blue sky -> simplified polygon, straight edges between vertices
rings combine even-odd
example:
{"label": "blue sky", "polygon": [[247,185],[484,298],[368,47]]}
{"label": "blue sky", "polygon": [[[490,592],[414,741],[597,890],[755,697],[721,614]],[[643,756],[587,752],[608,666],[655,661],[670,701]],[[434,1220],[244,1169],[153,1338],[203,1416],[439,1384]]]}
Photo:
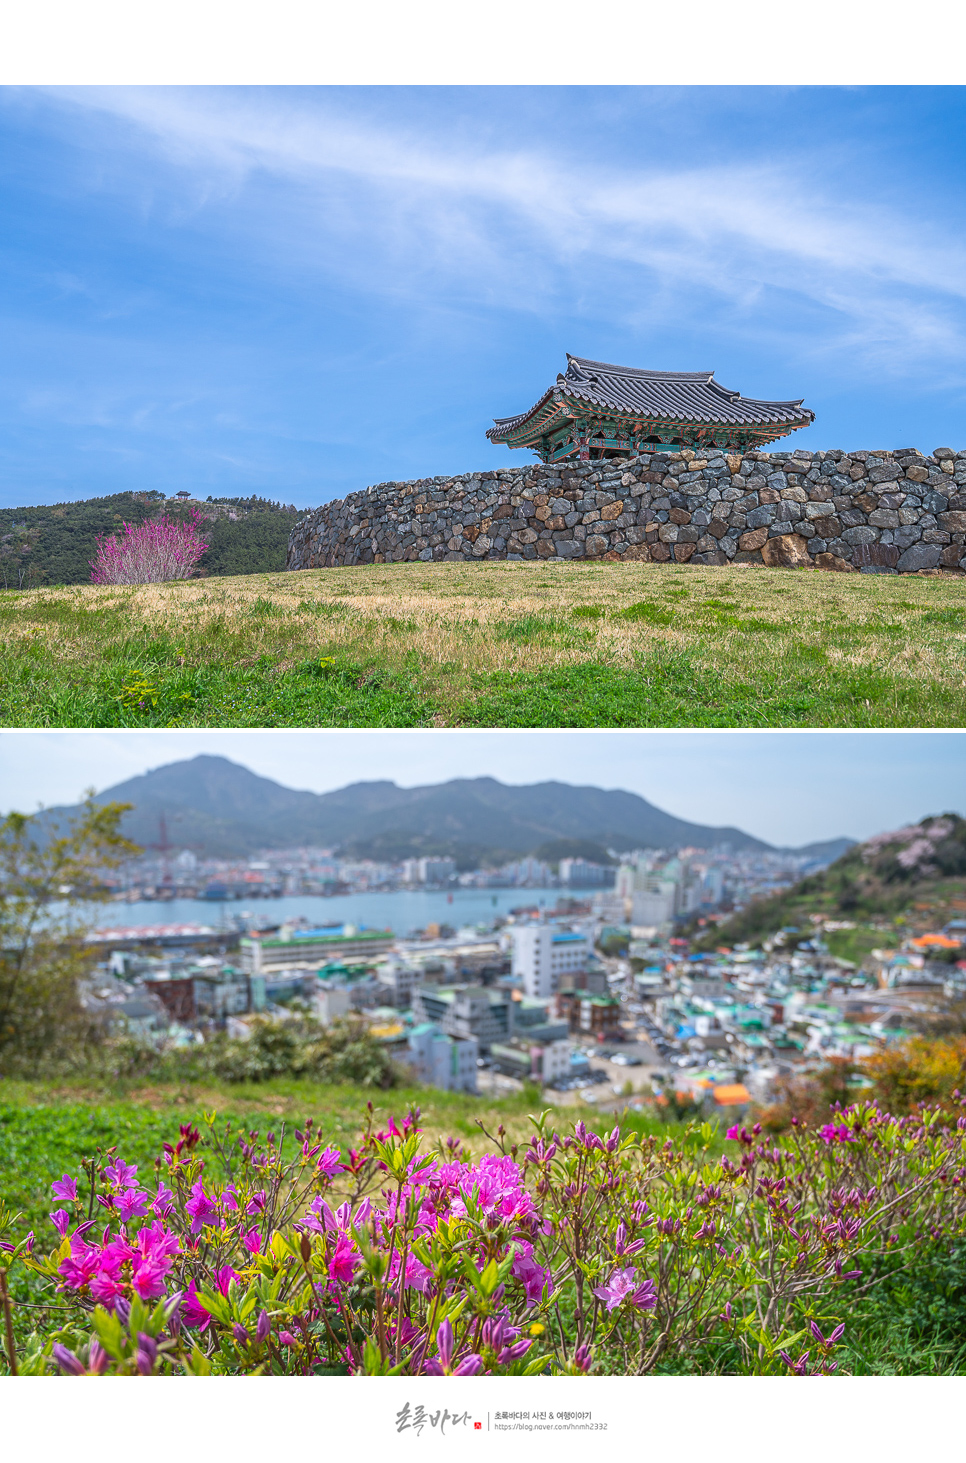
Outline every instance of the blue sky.
{"label": "blue sky", "polygon": [[0,501],[10,507],[148,487],[213,496],[258,493],[306,507],[374,482],[496,466],[527,459],[484,441],[491,418],[530,406],[572,353],[646,367],[715,370],[720,382],[751,396],[806,399],[818,421],[788,441],[810,447],[966,445],[966,93],[963,88],[84,88],[0,90],[0,209],[4,218],[0,312]]}
{"label": "blue sky", "polygon": [[89,785],[102,791],[146,770],[204,754],[224,756],[286,786],[324,792],[358,781],[391,780],[402,786],[432,785],[457,777],[493,776],[512,786],[549,780],[633,791],[672,814],[705,825],[733,825],[779,846],[795,846],[841,835],[860,838],[944,811],[966,812],[966,732],[677,731],[405,731],[0,731],[0,813],[73,803]]}

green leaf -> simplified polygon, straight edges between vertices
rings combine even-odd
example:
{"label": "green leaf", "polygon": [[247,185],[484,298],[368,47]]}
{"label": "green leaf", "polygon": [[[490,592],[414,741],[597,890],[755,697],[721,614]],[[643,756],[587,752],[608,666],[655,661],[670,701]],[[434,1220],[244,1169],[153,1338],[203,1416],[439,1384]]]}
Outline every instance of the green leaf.
{"label": "green leaf", "polygon": [[231,1320],[231,1309],[227,1299],[217,1292],[210,1289],[207,1285],[203,1285],[198,1292],[198,1298],[202,1306],[217,1320],[226,1326]]}
{"label": "green leaf", "polygon": [[184,1369],[188,1374],[198,1376],[210,1376],[212,1371],[211,1364],[207,1356],[202,1353],[196,1344],[184,1364]]}
{"label": "green leaf", "polygon": [[131,1299],[128,1329],[132,1337],[139,1332],[147,1332],[149,1319],[149,1315],[146,1306],[136,1293]]}
{"label": "green leaf", "polygon": [[98,1305],[94,1310],[92,1321],[99,1340],[105,1351],[116,1360],[122,1360],[124,1355],[124,1335],[119,1317]]}

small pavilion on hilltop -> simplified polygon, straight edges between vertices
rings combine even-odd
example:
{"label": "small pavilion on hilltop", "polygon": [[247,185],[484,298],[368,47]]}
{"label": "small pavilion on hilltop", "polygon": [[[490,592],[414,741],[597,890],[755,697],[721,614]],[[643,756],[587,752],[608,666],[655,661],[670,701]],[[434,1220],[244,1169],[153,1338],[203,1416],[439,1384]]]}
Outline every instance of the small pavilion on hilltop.
{"label": "small pavilion on hilltop", "polygon": [[623,458],[668,447],[673,448],[748,450],[762,447],[814,421],[814,413],[797,401],[764,401],[747,399],[715,382],[713,372],[671,372],[622,367],[567,355],[568,368],[526,413],[497,420],[486,435],[492,443],[533,450],[545,463]]}

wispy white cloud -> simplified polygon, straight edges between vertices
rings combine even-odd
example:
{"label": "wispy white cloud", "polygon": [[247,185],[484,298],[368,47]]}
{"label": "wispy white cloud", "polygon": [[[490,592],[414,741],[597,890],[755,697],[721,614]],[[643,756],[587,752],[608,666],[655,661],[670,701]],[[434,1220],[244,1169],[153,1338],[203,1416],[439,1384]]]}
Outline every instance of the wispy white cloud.
{"label": "wispy white cloud", "polygon": [[[642,140],[638,155],[618,164],[523,145],[516,147],[361,122],[338,98],[172,89],[84,89],[49,93],[50,103],[81,119],[109,121],[115,152],[147,153],[168,172],[141,184],[142,205],[171,221],[202,228],[212,214],[241,214],[249,248],[268,250],[279,265],[342,272],[362,289],[424,298],[431,278],[439,297],[543,311],[581,296],[589,264],[603,273],[584,308],[602,317],[675,314],[689,295],[765,332],[761,298],[777,290],[823,316],[823,330],[802,340],[805,351],[861,357],[890,373],[908,372],[925,353],[956,366],[966,341],[966,253],[961,230],[921,220],[862,193],[861,180],[835,184],[840,158],[778,156],[766,137],[752,159],[706,167],[662,167]],[[111,163],[100,130],[100,166],[107,180]]]}

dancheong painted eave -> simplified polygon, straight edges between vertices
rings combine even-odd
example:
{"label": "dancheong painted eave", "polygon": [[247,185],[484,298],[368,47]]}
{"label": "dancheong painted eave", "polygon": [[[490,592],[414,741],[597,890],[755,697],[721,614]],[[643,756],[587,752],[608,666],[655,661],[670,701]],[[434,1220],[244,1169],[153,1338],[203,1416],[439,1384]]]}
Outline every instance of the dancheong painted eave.
{"label": "dancheong painted eave", "polygon": [[814,414],[800,401],[763,401],[744,397],[715,381],[713,371],[673,372],[624,367],[567,355],[568,368],[527,412],[496,420],[486,435],[493,444],[532,450],[545,462],[625,457],[660,446],[745,450],[762,447],[813,422]]}

